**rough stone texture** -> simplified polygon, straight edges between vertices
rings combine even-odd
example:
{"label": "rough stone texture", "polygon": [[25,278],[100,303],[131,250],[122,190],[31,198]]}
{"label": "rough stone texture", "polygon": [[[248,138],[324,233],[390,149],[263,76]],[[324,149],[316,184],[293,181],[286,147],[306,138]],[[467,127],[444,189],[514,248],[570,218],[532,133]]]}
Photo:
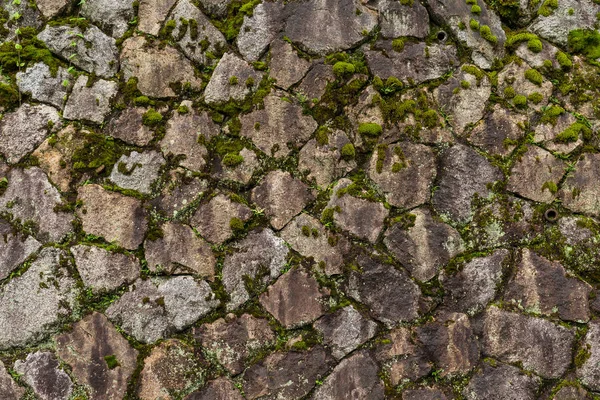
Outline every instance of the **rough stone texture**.
{"label": "rough stone texture", "polygon": [[132,0],[87,0],[81,7],[81,14],[90,19],[110,35],[115,38],[123,36],[129,27],[129,22],[135,17],[135,12]]}
{"label": "rough stone texture", "polygon": [[275,334],[270,328],[267,320],[256,318],[247,314],[237,317],[232,314],[228,314],[225,319],[221,318],[210,324],[206,324],[194,330],[195,337],[201,343],[202,347],[219,361],[231,374],[236,375],[243,371],[247,361],[252,353],[275,343]]}
{"label": "rough stone texture", "polygon": [[495,366],[484,363],[482,367],[473,377],[463,392],[464,397],[469,400],[482,399],[498,400],[511,399],[533,400],[537,398],[537,392],[541,382],[539,378],[535,376],[526,375],[517,368],[506,364],[499,363]]}
{"label": "rough stone texture", "polygon": [[[596,14],[600,11],[600,7],[592,1],[588,0],[564,0],[557,3],[558,7],[548,16],[539,15],[529,29],[541,37],[561,46],[567,46],[568,32],[578,29],[594,29],[596,21]],[[572,14],[569,10],[573,10]]]}
{"label": "rough stone texture", "polygon": [[0,212],[6,212],[21,224],[32,224],[35,228],[33,234],[37,240],[43,243],[59,241],[73,229],[71,222],[73,218],[73,214],[58,210],[54,208],[64,203],[57,189],[51,185],[43,171],[38,166],[26,169],[13,168],[6,176],[9,185],[0,197]]}
{"label": "rough stone texture", "polygon": [[[204,97],[205,102],[210,105],[226,103],[231,100],[236,101],[243,101],[252,93],[257,89],[261,79],[261,75],[253,69],[251,65],[238,57],[233,52],[228,52],[222,57],[214,70],[210,80],[205,88]],[[231,81],[232,77],[237,78],[237,83],[232,85]]]}
{"label": "rough stone texture", "polygon": [[289,329],[310,323],[320,317],[324,312],[324,298],[328,292],[320,288],[317,280],[301,269],[295,268],[283,275],[260,296],[259,300],[260,304],[280,322],[285,327]]}
{"label": "rough stone texture", "polygon": [[302,108],[296,101],[284,101],[282,93],[267,96],[264,100],[264,109],[255,111],[240,118],[242,124],[241,135],[246,137],[253,141],[257,147],[269,156],[282,157],[288,155],[292,149],[301,147],[310,137],[317,127],[316,121],[308,115],[303,115]]}
{"label": "rough stone texture", "polygon": [[382,151],[386,154],[381,169],[378,164],[380,150],[375,151],[370,161],[368,173],[370,178],[386,193],[386,199],[392,206],[403,208],[413,208],[422,204],[429,200],[431,193],[430,187],[436,174],[435,155],[431,149],[424,145],[403,142],[387,147]]}
{"label": "rough stone texture", "polygon": [[37,7],[46,18],[50,18],[58,14],[61,10],[69,2],[66,0],[37,0],[36,3]]}
{"label": "rough stone texture", "polygon": [[108,134],[127,143],[130,143],[139,146],[147,146],[153,138],[153,133],[149,126],[143,125],[143,115],[147,110],[144,108],[136,107],[126,109],[116,118],[110,120],[107,126],[108,130]]}
{"label": "rough stone texture", "polygon": [[182,392],[193,385],[198,385],[202,380],[203,370],[200,365],[200,361],[195,354],[192,347],[176,339],[171,339],[161,343],[153,349],[149,356],[144,361],[144,367],[140,374],[140,383],[138,395],[141,400],[169,399],[177,398],[171,394]]}
{"label": "rough stone texture", "polygon": [[238,389],[234,385],[233,383],[226,378],[218,378],[213,381],[209,382],[204,388],[187,396],[184,400],[244,400]]}
{"label": "rough stone texture", "polygon": [[407,389],[402,392],[403,400],[446,400],[448,399],[442,390],[426,387],[425,388],[413,389]]}
{"label": "rough stone texture", "polygon": [[555,126],[551,123],[540,123],[535,128],[535,135],[533,139],[536,143],[540,143],[545,148],[550,151],[554,151],[564,153],[570,153],[580,145],[583,143],[580,136],[577,140],[567,143],[562,143],[556,138],[572,125],[578,122],[576,118],[571,113],[566,112],[558,116]]}
{"label": "rough stone texture", "polygon": [[24,381],[31,387],[36,395],[42,400],[67,400],[71,396],[73,384],[66,372],[59,368],[59,362],[53,353],[40,351],[38,352],[29,354],[24,361],[18,360],[15,364],[15,368],[16,372],[23,376]]}
{"label": "rough stone texture", "polygon": [[152,203],[156,211],[168,217],[177,219],[187,215],[187,211],[191,209],[196,201],[206,194],[208,189],[208,180],[193,176],[189,171],[178,168],[169,172],[169,177],[168,184],[163,187],[159,197],[155,198]]}
{"label": "rough stone texture", "polygon": [[0,360],[0,395],[3,399],[8,400],[20,400],[25,393],[25,389],[17,385],[17,384],[6,370],[4,365]]}
{"label": "rough stone texture", "polygon": [[121,327],[127,333],[144,343],[150,343],[162,338],[170,332],[183,329],[196,321],[216,307],[218,302],[208,284],[204,281],[196,281],[190,276],[180,276],[172,278],[155,279],[155,283],[149,280],[137,280],[126,293],[106,310],[107,316]]}
{"label": "rough stone texture", "polygon": [[434,220],[427,209],[415,209],[408,215],[414,217],[413,226],[407,227],[400,223],[394,225],[386,232],[384,243],[388,248],[409,271],[414,278],[424,282],[433,278],[450,260],[464,249],[463,242],[458,232],[453,228],[445,223]]}
{"label": "rough stone texture", "polygon": [[355,235],[371,242],[376,242],[383,227],[383,222],[390,212],[380,203],[372,202],[368,200],[354,197],[349,194],[338,195],[339,191],[348,187],[353,182],[348,179],[341,179],[336,185],[333,190],[333,194],[326,208],[334,210],[334,220],[337,225]]}
{"label": "rough stone texture", "polygon": [[237,47],[244,59],[250,62],[258,61],[267,48],[269,44],[276,36],[277,32],[281,30],[285,17],[284,12],[284,4],[280,1],[274,1],[272,2],[263,2],[257,5],[253,10],[252,14],[244,16],[243,22],[236,40]]}
{"label": "rough stone texture", "polygon": [[0,349],[6,349],[16,346],[23,346],[46,338],[50,332],[54,330],[61,319],[68,318],[74,305],[75,297],[77,293],[74,280],[69,274],[65,267],[61,265],[61,258],[67,256],[63,251],[53,248],[46,248],[40,252],[38,257],[22,275],[9,281],[0,291]]}
{"label": "rough stone texture", "polygon": [[[126,339],[119,333],[103,314],[95,312],[73,325],[72,331],[62,334],[56,338],[58,356],[71,366],[73,375],[79,383],[88,386],[92,397],[99,400],[118,400],[126,390],[128,381],[136,367],[138,352],[130,346]],[[118,365],[112,365],[115,360]]]}
{"label": "rough stone texture", "polygon": [[224,242],[233,236],[233,232],[230,226],[230,222],[234,217],[246,222],[251,217],[252,212],[246,205],[231,201],[225,194],[219,194],[206,203],[201,205],[192,218],[191,223],[198,231],[203,238],[210,242],[219,244]]}
{"label": "rough stone texture", "polygon": [[74,258],[79,273],[85,285],[90,287],[96,292],[116,290],[121,285],[132,282],[139,277],[140,268],[140,264],[136,257],[132,255],[113,253],[99,247],[84,245],[71,246],[71,252]]}
{"label": "rough stone texture", "polygon": [[366,51],[365,55],[370,68],[374,74],[384,80],[392,76],[406,82],[407,81],[416,84],[426,81],[438,78],[455,68],[459,63],[455,46],[434,43],[431,47],[422,42],[413,44],[407,43],[401,52],[393,50],[391,41],[376,42],[376,47],[383,51]]}
{"label": "rough stone texture", "polygon": [[[307,257],[312,257],[316,263],[325,263],[324,270],[327,275],[339,274],[344,261],[344,255],[349,251],[349,243],[343,236],[328,232],[322,224],[315,218],[303,212],[295,218],[281,231],[280,235],[294,250]],[[308,227],[308,231],[303,227]]]}
{"label": "rough stone texture", "polygon": [[449,149],[443,154],[441,171],[438,175],[439,185],[433,196],[433,205],[439,213],[445,214],[454,220],[464,222],[470,221],[472,217],[472,202],[476,194],[480,198],[487,198],[491,191],[487,186],[503,179],[501,171],[473,149],[457,144]]}
{"label": "rough stone texture", "polygon": [[289,250],[282,239],[278,237],[269,229],[250,232],[248,236],[233,246],[234,253],[226,257],[223,265],[222,280],[224,287],[231,299],[227,306],[228,311],[238,307],[251,298],[245,286],[245,276],[253,280],[255,286],[259,284],[265,285],[278,277],[285,266],[286,258]]}
{"label": "rough stone texture", "polygon": [[26,155],[33,150],[40,144],[52,129],[60,127],[60,118],[56,109],[46,105],[35,105],[23,104],[14,112],[5,114],[0,122],[0,153],[2,153],[8,163],[17,163]]}
{"label": "rough stone texture", "polygon": [[[371,32],[377,24],[377,16],[375,12],[365,7],[361,2],[354,0],[311,0],[295,5],[287,22],[284,34],[292,41],[309,53],[320,55],[347,49],[354,47],[364,40],[363,31]],[[314,29],[315,23],[321,29]]]}
{"label": "rough stone texture", "polygon": [[[570,329],[557,325],[544,319],[526,316],[501,310],[494,306],[485,311],[484,328],[482,344],[482,352],[488,355],[509,363],[521,362],[524,368],[532,370],[543,378],[555,378],[561,376],[567,369],[571,363],[572,349],[574,338],[574,332]],[[552,357],[547,356],[552,353]]]}
{"label": "rough stone texture", "polygon": [[13,232],[12,227],[4,221],[0,220],[0,254],[4,255],[0,259],[0,280],[5,279],[14,269],[42,246],[33,236],[29,236],[23,233]]}
{"label": "rough stone texture", "polygon": [[374,359],[365,351],[361,351],[344,360],[337,365],[332,372],[323,383],[323,385],[318,387],[311,399],[318,400],[341,400],[350,398],[357,399],[363,399],[384,400],[384,390],[383,383],[378,375],[378,367]]}
{"label": "rough stone texture", "polygon": [[358,266],[363,270],[360,272],[354,271],[350,273],[347,284],[346,293],[357,301],[366,305],[373,317],[390,327],[398,323],[411,321],[419,317],[420,313],[426,308],[419,288],[408,276],[404,271],[397,269],[390,265],[380,263],[365,256],[361,256],[357,261]]}
{"label": "rough stone texture", "polygon": [[577,376],[585,386],[589,387],[591,390],[598,391],[600,388],[600,366],[598,362],[598,359],[600,355],[600,326],[597,321],[594,321],[589,324],[589,329],[584,339],[581,351],[584,352],[585,356],[583,363],[577,366]]}
{"label": "rough stone texture", "polygon": [[265,214],[270,220],[272,226],[277,230],[281,229],[296,215],[302,211],[306,205],[315,199],[313,192],[308,186],[301,181],[293,177],[290,173],[277,170],[266,175],[262,183],[255,188],[252,192],[252,201],[265,210]]}
{"label": "rough stone texture", "polygon": [[310,63],[303,58],[299,57],[296,51],[290,43],[277,39],[270,44],[271,63],[270,76],[276,80],[277,86],[287,90],[293,85],[301,80],[306,74],[310,67]]}
{"label": "rough stone texture", "polygon": [[263,360],[246,370],[243,377],[243,387],[246,398],[251,400],[265,396],[267,398],[299,399],[306,395],[314,387],[317,380],[322,379],[331,366],[333,361],[322,346],[316,346],[308,351],[302,352],[290,352],[286,353],[280,352],[273,353]]}
{"label": "rough stone texture", "polygon": [[566,167],[565,163],[548,152],[537,146],[529,146],[527,151],[513,167],[507,185],[507,189],[535,201],[548,203],[552,202],[557,193],[551,188],[556,187],[565,173]]}
{"label": "rough stone texture", "polygon": [[78,199],[84,203],[78,210],[78,215],[82,222],[83,229],[86,233],[104,237],[109,242],[115,241],[120,245],[128,249],[136,249],[142,242],[147,229],[146,213],[137,199],[114,192],[107,191],[98,185],[93,184],[80,187]]}
{"label": "rough stone texture", "polygon": [[330,65],[315,62],[298,87],[298,92],[302,93],[309,99],[320,99],[325,93],[327,84],[336,80],[332,70],[332,66]]}
{"label": "rough stone texture", "polygon": [[185,155],[185,159],[178,164],[191,170],[198,171],[202,170],[206,164],[206,160],[208,152],[205,146],[199,142],[207,143],[215,136],[219,134],[219,127],[214,123],[206,112],[198,113],[192,109],[192,103],[188,101],[181,103],[190,108],[190,112],[183,114],[176,113],[168,120],[165,135],[160,144],[162,150],[165,155],[171,154],[176,155]]}
{"label": "rough stone texture", "polygon": [[[104,78],[110,78],[119,70],[118,51],[114,39],[106,35],[99,29],[93,25],[84,31],[76,27],[66,26],[53,26],[47,25],[44,31],[38,34],[38,39],[44,42],[51,51],[60,57],[71,62],[76,66],[87,72],[92,73]],[[75,48],[70,43],[76,43]],[[71,57],[74,53],[76,57]]]}
{"label": "rough stone texture", "polygon": [[332,314],[325,315],[316,322],[314,326],[324,337],[324,344],[331,348],[332,354],[335,358],[340,359],[374,336],[377,330],[377,324],[361,315],[356,309],[351,306],[347,306],[339,310]]}
{"label": "rough stone texture", "polygon": [[586,323],[590,317],[588,302],[588,297],[592,289],[589,285],[573,277],[568,276],[563,266],[559,263],[550,261],[526,248],[522,253],[522,258],[516,273],[506,289],[505,300],[515,302],[527,310],[533,310],[544,315],[557,315],[564,320]]}
{"label": "rough stone texture", "polygon": [[384,38],[393,39],[399,37],[410,36],[420,38],[425,38],[429,32],[429,16],[426,8],[418,1],[405,5],[399,2],[391,0],[378,0],[373,3],[376,3],[379,13],[381,33]]}
{"label": "rough stone texture", "polygon": [[173,97],[177,95],[169,85],[171,83],[189,83],[192,88],[199,89],[201,85],[201,79],[196,76],[192,64],[180,53],[174,48],[167,46],[161,49],[150,46],[142,36],[135,36],[126,40],[123,44],[120,56],[123,75],[126,82],[133,77],[137,78],[137,88],[145,95],[155,97]]}
{"label": "rough stone texture", "polygon": [[163,236],[153,241],[147,239],[144,245],[146,259],[148,263],[148,268],[152,271],[163,271],[170,274],[177,273],[191,273],[212,279],[214,275],[216,260],[208,243],[196,235],[192,229],[186,225],[169,222],[161,226]]}
{"label": "rough stone texture", "polygon": [[488,303],[496,297],[497,288],[501,283],[503,271],[503,264],[508,261],[509,251],[504,249],[498,249],[488,256],[473,259],[467,263],[454,275],[443,273],[440,278],[447,296],[446,302],[452,308],[470,315],[475,314],[485,309]]}
{"label": "rough stone texture", "polygon": [[81,75],[76,81],[65,106],[63,114],[64,118],[73,120],[77,119],[81,119],[101,124],[111,110],[111,100],[117,95],[118,86],[116,82],[104,80],[99,80],[93,83],[91,87],[87,86],[88,77]]}
{"label": "rough stone texture", "polygon": [[162,24],[165,20],[169,12],[176,2],[176,0],[140,0],[138,14],[139,22],[137,28],[141,31],[156,36],[158,35]]}
{"label": "rough stone texture", "polygon": [[142,152],[132,151],[129,156],[125,155],[121,156],[113,168],[109,179],[118,186],[126,189],[130,189],[145,194],[152,194],[152,184],[159,178],[159,172],[165,161],[161,154],[155,151],[150,151]]}
{"label": "rough stone texture", "polygon": [[236,166],[226,165],[223,162],[223,158],[215,158],[212,167],[212,175],[218,179],[229,180],[244,184],[248,184],[252,178],[255,172],[259,167],[260,163],[255,152],[247,148],[243,148],[238,154],[244,159],[241,163]]}
{"label": "rough stone texture", "polygon": [[16,74],[17,82],[20,91],[31,95],[32,99],[61,108],[67,95],[67,87],[63,86],[63,81],[68,79],[70,76],[64,68],[59,67],[55,77],[51,75],[50,68],[45,64],[40,62],[26,69],[25,72],[20,72]]}
{"label": "rough stone texture", "polygon": [[512,87],[517,95],[518,94],[528,96],[534,93],[538,93],[542,95],[542,101],[537,104],[530,102],[530,107],[536,110],[541,110],[542,106],[546,104],[552,94],[553,84],[544,78],[541,84],[534,83],[527,79],[525,75],[530,68],[527,64],[523,63],[519,65],[516,63],[511,63],[498,73],[498,86],[500,93],[504,93],[504,90],[508,87]]}
{"label": "rough stone texture", "polygon": [[596,182],[596,178],[600,172],[600,155],[592,154],[583,154],[580,158],[576,165],[575,171],[568,175],[559,193],[559,197],[564,205],[566,207],[576,212],[596,215],[600,215],[600,196]]}
{"label": "rough stone texture", "polygon": [[509,111],[498,106],[496,106],[491,114],[486,115],[486,117],[478,123],[469,134],[468,140],[473,144],[483,149],[487,152],[494,155],[507,156],[516,148],[515,141],[519,140],[525,133],[525,124],[528,120],[525,116]]}

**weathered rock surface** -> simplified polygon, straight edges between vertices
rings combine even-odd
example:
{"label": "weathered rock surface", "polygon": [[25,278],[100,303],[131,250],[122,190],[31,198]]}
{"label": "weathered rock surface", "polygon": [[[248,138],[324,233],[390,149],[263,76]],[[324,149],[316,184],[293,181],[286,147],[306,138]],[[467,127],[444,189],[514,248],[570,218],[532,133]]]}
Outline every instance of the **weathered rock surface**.
{"label": "weathered rock surface", "polygon": [[134,18],[135,14],[134,3],[132,0],[88,0],[81,6],[81,14],[89,18],[110,35],[115,38],[123,36],[128,29],[130,21]]}
{"label": "weathered rock surface", "polygon": [[15,382],[7,371],[3,363],[0,360],[0,395],[3,399],[10,400],[20,400],[25,393],[25,389],[21,387]]}
{"label": "weathered rock surface", "polygon": [[498,400],[512,398],[526,400],[533,400],[537,398],[537,392],[541,382],[538,377],[525,374],[515,367],[500,363],[494,366],[483,363],[482,369],[477,372],[463,391],[463,395],[468,399],[483,399]]}
{"label": "weathered rock surface", "polygon": [[114,192],[107,191],[98,185],[92,184],[80,187],[78,199],[82,201],[83,205],[78,211],[78,215],[82,221],[83,229],[86,233],[104,237],[106,241],[111,242],[115,241],[120,245],[128,249],[135,249],[142,243],[147,227],[146,214],[139,200]]}
{"label": "weathered rock surface", "polygon": [[212,175],[218,179],[229,180],[244,184],[248,184],[252,178],[255,171],[259,168],[260,164],[259,160],[255,151],[244,147],[239,153],[243,160],[237,165],[228,165],[224,162],[226,155],[221,158],[215,158],[213,162]]}
{"label": "weathered rock surface", "polygon": [[136,367],[138,352],[130,346],[126,339],[119,333],[103,314],[95,312],[73,325],[73,330],[56,337],[57,353],[61,359],[71,366],[73,376],[77,379],[78,383],[86,385],[90,390],[90,394],[94,399],[105,400],[118,400],[126,390],[128,381]]}
{"label": "weathered rock surface", "polygon": [[244,16],[243,22],[236,40],[237,47],[244,59],[250,62],[258,61],[267,48],[269,44],[276,36],[281,29],[285,18],[284,7],[284,3],[280,1],[264,2],[257,5],[253,10],[251,15]]}
{"label": "weathered rock surface", "polygon": [[74,120],[79,119],[93,122],[97,124],[101,124],[111,110],[111,100],[117,95],[118,87],[117,83],[101,79],[95,82],[89,87],[87,86],[88,78],[82,74],[74,84],[71,94],[66,102],[63,114],[64,118]]}
{"label": "weathered rock surface", "polygon": [[30,94],[32,99],[49,104],[61,109],[67,96],[67,87],[63,86],[63,81],[67,80],[70,76],[64,68],[59,67],[54,77],[48,66],[41,61],[26,69],[24,72],[20,72],[16,75],[18,87],[21,92]]}
{"label": "weathered rock surface", "polygon": [[270,76],[275,79],[278,86],[286,90],[299,81],[306,75],[310,67],[310,63],[306,60],[299,57],[292,45],[285,41],[277,39],[272,42],[270,47],[271,61]]}
{"label": "weathered rock surface", "polygon": [[141,31],[156,36],[159,34],[162,23],[164,22],[169,12],[177,1],[175,0],[140,0],[138,14],[139,21],[137,28]]}
{"label": "weathered rock surface", "polygon": [[381,33],[384,38],[393,39],[399,37],[410,36],[420,38],[425,38],[429,32],[429,16],[426,8],[418,1],[406,4],[391,0],[377,0],[376,3],[379,13]]}
{"label": "weathered rock surface", "polygon": [[580,351],[584,356],[583,362],[581,365],[577,365],[577,375],[578,377],[584,385],[595,391],[599,390],[600,386],[600,370],[598,362],[598,359],[600,355],[600,325],[596,322],[591,322]]}
{"label": "weathered rock surface", "polygon": [[23,376],[24,381],[30,386],[38,397],[43,400],[65,400],[69,399],[72,393],[73,384],[65,371],[59,368],[59,362],[53,353],[44,351],[37,351],[39,352],[29,354],[24,361],[18,360],[15,364],[15,368],[16,372]]}
{"label": "weathered rock surface", "polygon": [[96,292],[116,290],[121,285],[135,281],[139,277],[140,269],[140,264],[136,257],[131,255],[116,253],[112,253],[102,248],[88,245],[79,245],[71,247],[71,252],[74,258],[77,269],[85,285],[90,287]]}
{"label": "weathered rock surface", "polygon": [[211,381],[202,389],[187,396],[184,400],[244,400],[238,389],[234,386],[233,382],[225,378],[218,378],[212,381]]}
{"label": "weathered rock surface", "polygon": [[234,233],[230,225],[232,219],[236,218],[242,221],[248,220],[252,215],[252,211],[246,206],[240,203],[234,202],[227,196],[223,194],[219,194],[206,203],[200,206],[192,218],[190,223],[197,229],[201,236],[210,242],[219,244],[224,242],[232,237]]}
{"label": "weathered rock surface", "polygon": [[492,113],[485,116],[485,118],[478,123],[469,134],[469,142],[483,149],[487,152],[494,155],[508,156],[516,147],[516,143],[525,133],[525,124],[527,120],[525,116],[512,112],[497,106]]}
{"label": "weathered rock surface", "polygon": [[149,144],[153,138],[153,133],[149,126],[143,125],[143,115],[147,110],[144,108],[137,107],[126,109],[116,118],[110,120],[107,126],[108,130],[108,134],[127,143],[130,143],[139,146],[145,146]]}
{"label": "weathered rock surface", "polygon": [[393,385],[397,385],[408,380],[416,380],[426,375],[432,370],[433,364],[427,357],[423,349],[418,344],[416,335],[412,329],[404,327],[400,327],[392,330],[382,338],[387,342],[379,347],[376,356],[377,360],[383,363],[385,373],[389,375],[390,381]]}
{"label": "weathered rock surface", "polygon": [[14,232],[10,224],[0,220],[0,254],[4,254],[0,261],[0,280],[4,279],[9,276],[14,269],[43,245],[33,237],[22,233]]}
{"label": "weathered rock surface", "polygon": [[541,82],[533,82],[527,78],[527,72],[530,68],[527,64],[523,63],[520,65],[516,63],[511,63],[498,73],[498,86],[500,93],[506,93],[507,88],[512,88],[515,94],[527,96],[528,97],[534,94],[541,95],[541,100],[539,101],[528,103],[530,107],[536,110],[540,110],[545,105],[552,94],[553,85],[547,80],[542,77]]}
{"label": "weathered rock surface", "polygon": [[596,21],[596,14],[600,11],[600,7],[592,1],[586,0],[581,1],[573,0],[565,0],[556,3],[557,7],[547,16],[539,15],[529,29],[541,37],[561,46],[566,46],[568,41],[568,33],[573,30],[580,29],[594,29],[594,25]]}
{"label": "weathered rock surface", "polygon": [[562,201],[564,206],[574,211],[589,214],[596,215],[600,215],[600,194],[598,191],[598,187],[595,183],[595,178],[600,172],[600,156],[593,154],[586,154],[581,156],[576,166],[576,170],[568,175],[559,193],[559,197]]}
{"label": "weathered rock surface", "polygon": [[446,400],[449,398],[441,390],[433,388],[425,387],[426,388],[412,389],[407,389],[402,392],[403,398],[405,400]]}
{"label": "weathered rock surface", "polygon": [[243,101],[257,89],[261,79],[261,75],[253,69],[251,65],[238,57],[233,52],[227,52],[219,61],[204,92],[206,103],[212,105],[225,103],[231,100],[238,102]]}
{"label": "weathered rock surface", "polygon": [[141,152],[133,151],[128,155],[122,155],[113,168],[109,179],[118,186],[127,189],[134,190],[143,194],[152,194],[153,184],[159,177],[159,172],[165,161],[161,154],[155,151],[151,151]]}
{"label": "weathered rock surface", "polygon": [[56,15],[60,12],[63,7],[65,7],[68,2],[67,0],[38,0],[36,3],[37,7],[46,18],[50,18]]}
{"label": "weathered rock surface", "polygon": [[314,327],[324,336],[324,344],[331,348],[332,355],[336,358],[340,359],[370,339],[376,334],[377,328],[377,324],[361,315],[356,309],[351,306],[347,306],[339,310],[332,314],[327,314],[314,323]]}

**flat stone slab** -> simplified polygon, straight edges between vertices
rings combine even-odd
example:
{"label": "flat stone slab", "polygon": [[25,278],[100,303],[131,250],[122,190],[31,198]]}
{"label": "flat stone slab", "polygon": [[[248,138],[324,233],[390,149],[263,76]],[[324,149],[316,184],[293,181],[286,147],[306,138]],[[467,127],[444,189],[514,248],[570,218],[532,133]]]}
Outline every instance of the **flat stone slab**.
{"label": "flat stone slab", "polygon": [[64,81],[69,79],[70,76],[65,68],[59,67],[55,76],[52,76],[50,69],[45,63],[39,62],[28,68],[24,71],[16,74],[18,87],[21,92],[30,94],[32,98],[41,102],[49,104],[57,108],[61,109],[67,96],[68,88],[63,85]]}
{"label": "flat stone slab", "polygon": [[8,277],[13,270],[41,247],[43,245],[33,237],[22,233],[14,232],[10,224],[0,220],[0,234],[3,240],[0,240],[0,254],[4,254],[0,261],[0,280]]}
{"label": "flat stone slab", "polygon": [[575,171],[568,175],[559,192],[559,196],[564,206],[576,212],[594,215],[600,215],[600,193],[594,177],[600,172],[600,155],[592,154],[583,154],[580,158],[576,165]]}
{"label": "flat stone slab", "polygon": [[86,120],[97,124],[101,124],[111,110],[111,101],[117,95],[118,87],[117,83],[113,81],[103,80],[98,80],[88,87],[87,84],[88,78],[82,74],[74,84],[71,94],[66,102],[63,115],[65,119],[76,120]]}
{"label": "flat stone slab", "polygon": [[206,203],[201,205],[191,219],[191,225],[195,227],[203,238],[210,242],[220,244],[233,237],[234,233],[231,228],[231,219],[236,218],[242,221],[247,221],[252,215],[250,208],[240,203],[233,202],[225,194],[219,194]]}
{"label": "flat stone slab", "polygon": [[140,269],[140,264],[138,259],[132,255],[116,253],[112,253],[99,247],[84,245],[75,245],[70,250],[75,260],[76,266],[85,285],[91,287],[94,292],[110,291],[114,290],[124,284],[133,282],[139,277]]}
{"label": "flat stone slab", "polygon": [[73,384],[70,378],[65,371],[59,368],[59,361],[53,353],[45,351],[37,351],[39,352],[29,354],[24,361],[18,360],[15,364],[15,371],[23,376],[23,380],[31,387],[36,395],[43,400],[66,400],[70,398],[73,388]]}
{"label": "flat stone slab", "polygon": [[151,151],[141,152],[133,151],[128,155],[122,155],[112,169],[110,180],[118,186],[126,189],[130,189],[145,194],[151,194],[153,190],[153,184],[159,177],[159,172],[166,161],[160,153],[156,151]]}
{"label": "flat stone slab", "polygon": [[540,379],[534,375],[526,374],[513,366],[500,363],[493,365],[484,362],[481,369],[475,374],[467,386],[463,391],[463,395],[469,398],[479,398],[494,399],[517,398],[525,400],[533,400],[537,398],[537,392],[541,383]]}

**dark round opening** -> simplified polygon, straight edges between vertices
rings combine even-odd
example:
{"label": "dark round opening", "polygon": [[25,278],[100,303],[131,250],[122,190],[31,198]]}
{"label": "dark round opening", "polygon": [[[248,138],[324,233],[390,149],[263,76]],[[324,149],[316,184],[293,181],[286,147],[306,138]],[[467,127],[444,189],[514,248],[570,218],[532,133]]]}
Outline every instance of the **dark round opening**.
{"label": "dark round opening", "polygon": [[439,31],[437,34],[437,39],[441,41],[445,41],[447,39],[447,35],[446,32],[442,31]]}
{"label": "dark round opening", "polygon": [[554,209],[551,208],[547,210],[546,211],[544,215],[546,220],[550,221],[551,222],[555,222],[558,218],[559,215],[558,212]]}

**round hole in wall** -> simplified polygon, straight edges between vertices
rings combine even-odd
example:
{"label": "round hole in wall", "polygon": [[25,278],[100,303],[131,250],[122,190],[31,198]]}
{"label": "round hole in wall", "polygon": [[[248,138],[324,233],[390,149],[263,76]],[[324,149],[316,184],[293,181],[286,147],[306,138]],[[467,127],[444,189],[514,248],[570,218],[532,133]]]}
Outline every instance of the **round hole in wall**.
{"label": "round hole in wall", "polygon": [[547,209],[544,214],[545,219],[550,222],[554,222],[558,220],[559,215],[556,209],[550,208],[551,209]]}
{"label": "round hole in wall", "polygon": [[446,40],[448,35],[447,34],[445,31],[439,31],[437,34],[437,39],[440,41],[444,41]]}

